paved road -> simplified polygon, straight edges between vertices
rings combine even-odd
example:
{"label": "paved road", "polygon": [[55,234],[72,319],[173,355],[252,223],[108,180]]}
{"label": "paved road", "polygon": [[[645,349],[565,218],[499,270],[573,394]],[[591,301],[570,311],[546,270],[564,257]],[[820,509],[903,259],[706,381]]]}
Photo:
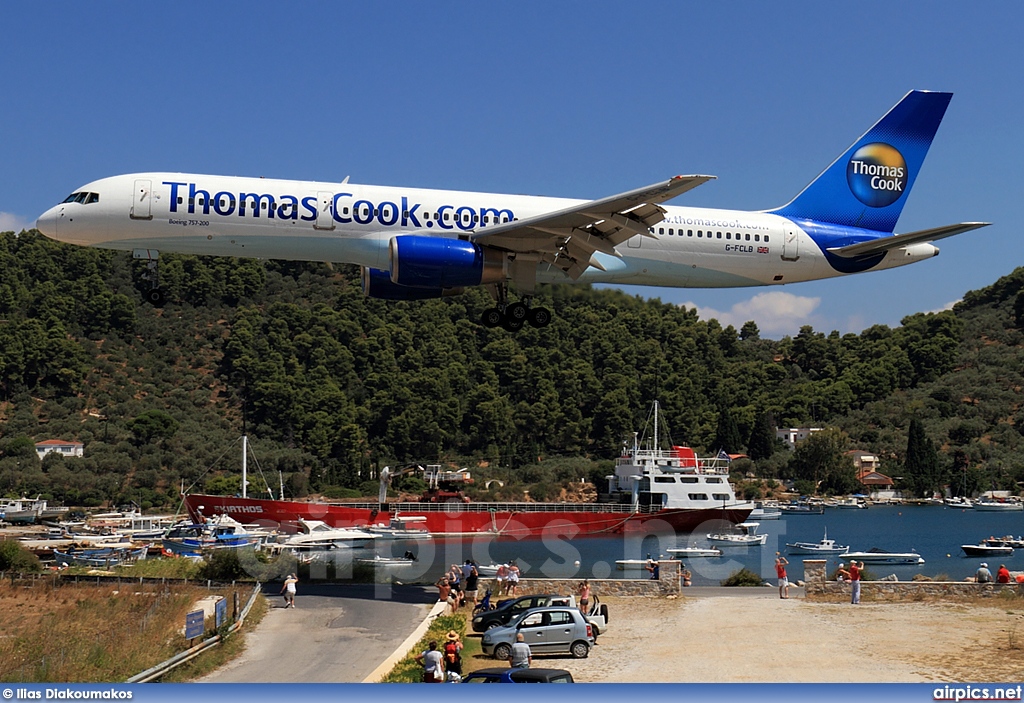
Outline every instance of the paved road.
{"label": "paved road", "polygon": [[205,683],[324,682],[360,682],[397,648],[422,621],[436,601],[436,590],[422,586],[389,586],[329,584],[300,584],[295,608],[284,609],[279,584],[270,583],[263,590],[271,605],[271,609],[255,631],[246,634],[247,649],[240,658],[201,680]]}

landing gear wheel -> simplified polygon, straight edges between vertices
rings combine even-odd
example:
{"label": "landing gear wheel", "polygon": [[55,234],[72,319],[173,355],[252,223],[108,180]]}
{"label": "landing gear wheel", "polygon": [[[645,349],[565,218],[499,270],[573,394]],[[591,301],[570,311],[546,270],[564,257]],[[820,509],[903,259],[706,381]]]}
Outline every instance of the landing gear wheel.
{"label": "landing gear wheel", "polygon": [[552,317],[550,311],[542,307],[537,308],[530,308],[528,315],[528,321],[530,325],[536,328],[542,328],[547,326],[550,322]]}
{"label": "landing gear wheel", "polygon": [[506,307],[505,314],[506,318],[517,320],[521,323],[525,321],[529,313],[529,310],[526,305],[520,302],[516,302]]}
{"label": "landing gear wheel", "polygon": [[502,321],[502,327],[509,332],[515,332],[521,329],[524,322],[522,318],[514,318],[506,315]]}
{"label": "landing gear wheel", "polygon": [[495,307],[486,309],[482,314],[481,323],[486,327],[491,328],[495,328],[501,325],[503,320],[503,317],[500,310]]}
{"label": "landing gear wheel", "polygon": [[166,300],[165,292],[159,288],[153,288],[146,292],[144,296],[146,301],[156,307],[162,307]]}

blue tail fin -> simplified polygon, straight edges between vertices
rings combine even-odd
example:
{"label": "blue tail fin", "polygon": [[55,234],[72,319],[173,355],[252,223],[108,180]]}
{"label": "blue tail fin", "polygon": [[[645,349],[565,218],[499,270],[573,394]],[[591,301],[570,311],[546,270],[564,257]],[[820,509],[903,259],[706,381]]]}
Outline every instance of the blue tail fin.
{"label": "blue tail fin", "polygon": [[807,219],[892,233],[910,191],[951,98],[951,93],[911,91],[895,106],[787,205],[770,212],[792,219]]}

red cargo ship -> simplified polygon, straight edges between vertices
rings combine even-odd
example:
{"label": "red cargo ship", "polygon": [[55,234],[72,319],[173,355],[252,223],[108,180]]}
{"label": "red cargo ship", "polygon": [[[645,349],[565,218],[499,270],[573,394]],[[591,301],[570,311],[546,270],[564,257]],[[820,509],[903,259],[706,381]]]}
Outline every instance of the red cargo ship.
{"label": "red cargo ship", "polygon": [[711,522],[743,523],[755,505],[737,501],[728,477],[728,458],[701,459],[688,447],[673,446],[671,450],[641,449],[635,444],[622,452],[600,503],[470,502],[459,489],[473,480],[466,470],[451,472],[434,465],[422,469],[429,488],[419,502],[386,503],[386,489],[394,474],[386,467],[381,473],[381,491],[377,502],[347,503],[263,499],[192,494],[183,497],[191,518],[196,521],[226,513],[237,520],[291,531],[299,519],[321,520],[334,527],[360,527],[387,524],[394,515],[425,518],[420,524],[436,537],[463,536],[527,537],[553,533],[569,536],[622,534],[640,530],[689,534]]}

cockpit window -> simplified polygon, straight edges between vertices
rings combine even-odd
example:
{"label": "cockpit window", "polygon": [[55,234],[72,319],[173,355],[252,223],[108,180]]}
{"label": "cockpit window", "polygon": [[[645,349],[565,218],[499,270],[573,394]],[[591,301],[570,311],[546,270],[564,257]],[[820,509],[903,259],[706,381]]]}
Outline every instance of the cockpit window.
{"label": "cockpit window", "polygon": [[74,202],[82,204],[91,204],[99,201],[99,193],[81,192],[76,192],[68,196],[62,203],[70,203]]}

